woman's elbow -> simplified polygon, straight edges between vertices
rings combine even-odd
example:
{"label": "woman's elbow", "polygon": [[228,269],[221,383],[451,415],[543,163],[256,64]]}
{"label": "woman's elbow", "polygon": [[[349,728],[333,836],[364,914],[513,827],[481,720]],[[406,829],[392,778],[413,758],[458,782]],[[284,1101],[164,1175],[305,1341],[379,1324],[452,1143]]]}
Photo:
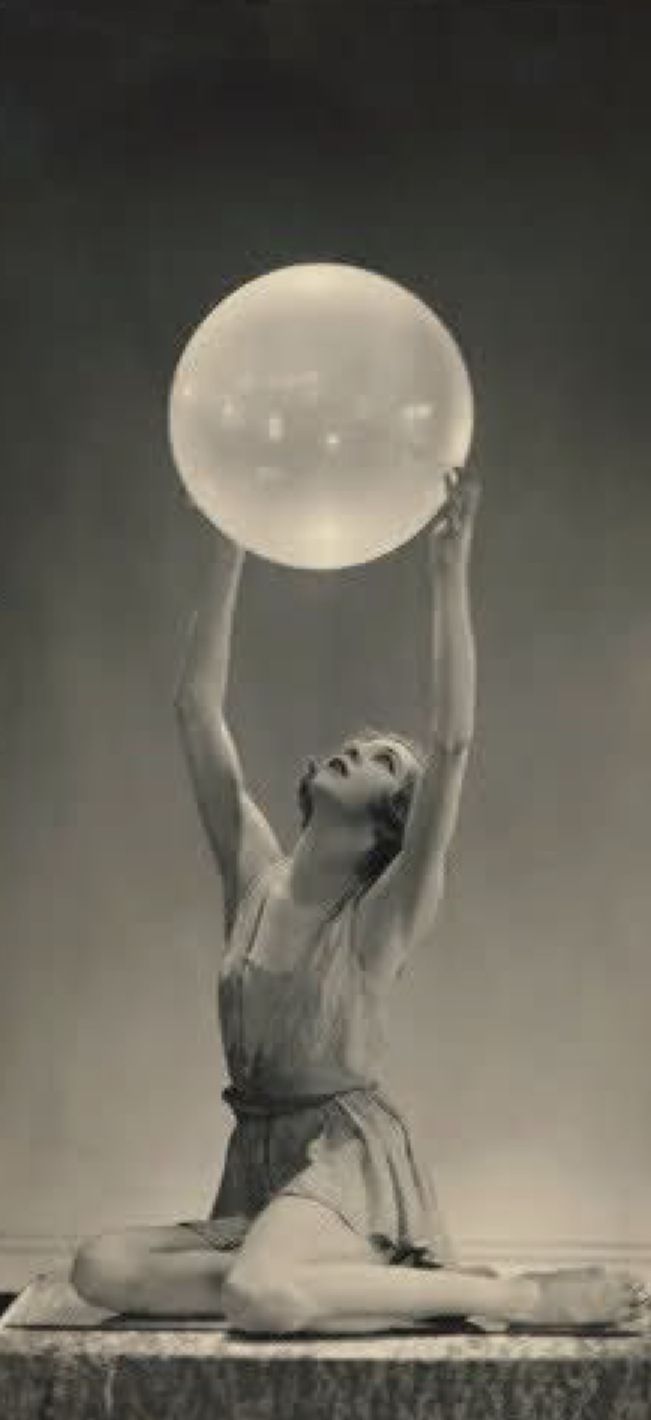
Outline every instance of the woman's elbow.
{"label": "woman's elbow", "polygon": [[211,689],[199,675],[187,672],[181,679],[174,692],[173,706],[177,722],[182,729],[191,729],[196,726],[201,726],[214,719],[215,706],[220,704],[217,692]]}

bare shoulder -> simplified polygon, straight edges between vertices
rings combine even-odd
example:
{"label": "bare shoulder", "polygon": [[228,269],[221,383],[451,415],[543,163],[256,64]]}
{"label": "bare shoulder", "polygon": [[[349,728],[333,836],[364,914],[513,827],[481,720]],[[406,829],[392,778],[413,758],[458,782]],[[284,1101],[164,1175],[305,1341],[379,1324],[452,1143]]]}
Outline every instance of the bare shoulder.
{"label": "bare shoulder", "polygon": [[230,901],[227,894],[228,880],[224,879],[224,918],[225,938],[227,942],[231,939],[243,915],[252,909],[255,903],[260,904],[273,894],[275,884],[287,859],[281,851],[275,856],[271,854],[260,857],[247,876],[239,875],[231,884]]}
{"label": "bare shoulder", "polygon": [[366,889],[356,899],[354,917],[354,936],[356,955],[364,969],[378,984],[390,982],[399,972],[409,951],[413,933],[412,926],[402,908],[402,895],[395,888],[394,880],[398,871],[395,861]]}
{"label": "bare shoulder", "polygon": [[355,936],[357,953],[365,968],[383,979],[393,979],[404,963],[405,959],[421,941],[432,938],[445,886],[446,856],[436,846],[420,857],[404,847],[383,872],[357,899]]}
{"label": "bare shoulder", "polygon": [[368,940],[377,940],[386,936],[393,936],[403,926],[401,904],[401,896],[396,881],[399,876],[397,857],[376,879],[359,893],[355,900],[355,916],[357,940],[362,944]]}

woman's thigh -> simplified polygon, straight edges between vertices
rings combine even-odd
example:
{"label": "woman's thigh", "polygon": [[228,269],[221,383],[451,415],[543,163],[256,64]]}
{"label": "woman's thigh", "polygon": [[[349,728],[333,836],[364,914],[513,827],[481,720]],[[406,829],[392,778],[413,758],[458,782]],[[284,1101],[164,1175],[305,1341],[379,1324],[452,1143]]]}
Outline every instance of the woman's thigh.
{"label": "woman's thigh", "polygon": [[219,1254],[221,1250],[191,1227],[180,1224],[168,1225],[140,1225],[130,1226],[102,1234],[97,1238],[88,1240],[90,1245],[94,1243],[107,1246],[113,1244],[125,1252],[137,1255],[205,1251]]}
{"label": "woman's thigh", "polygon": [[284,1264],[323,1261],[351,1261],[379,1263],[383,1260],[370,1241],[358,1234],[332,1209],[316,1200],[293,1195],[283,1195],[272,1200],[253,1222],[238,1253],[237,1268],[261,1266],[267,1268],[275,1257]]}

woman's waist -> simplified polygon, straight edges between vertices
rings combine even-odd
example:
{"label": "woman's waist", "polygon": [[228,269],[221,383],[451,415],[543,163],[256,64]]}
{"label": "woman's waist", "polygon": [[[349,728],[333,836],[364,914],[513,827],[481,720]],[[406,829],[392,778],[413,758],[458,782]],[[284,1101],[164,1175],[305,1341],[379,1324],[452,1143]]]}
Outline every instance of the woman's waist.
{"label": "woman's waist", "polygon": [[341,1082],[326,1089],[305,1088],[299,1089],[285,1082],[280,1089],[267,1083],[263,1085],[252,1081],[230,1082],[222,1092],[222,1097],[238,1118],[272,1117],[293,1114],[321,1109],[337,1101],[357,1096],[373,1096],[380,1088],[375,1080]]}

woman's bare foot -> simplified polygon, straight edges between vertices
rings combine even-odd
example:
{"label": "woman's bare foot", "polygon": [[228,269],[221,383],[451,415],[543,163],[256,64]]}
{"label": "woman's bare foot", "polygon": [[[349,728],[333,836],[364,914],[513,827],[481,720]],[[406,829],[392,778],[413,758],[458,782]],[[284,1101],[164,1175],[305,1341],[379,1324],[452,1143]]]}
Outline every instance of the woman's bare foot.
{"label": "woman's bare foot", "polygon": [[643,1280],[633,1274],[595,1267],[589,1268],[521,1274],[517,1281],[522,1287],[522,1297],[517,1306],[517,1315],[509,1316],[509,1321],[516,1326],[555,1329],[594,1327],[638,1330],[651,1322],[651,1293]]}

